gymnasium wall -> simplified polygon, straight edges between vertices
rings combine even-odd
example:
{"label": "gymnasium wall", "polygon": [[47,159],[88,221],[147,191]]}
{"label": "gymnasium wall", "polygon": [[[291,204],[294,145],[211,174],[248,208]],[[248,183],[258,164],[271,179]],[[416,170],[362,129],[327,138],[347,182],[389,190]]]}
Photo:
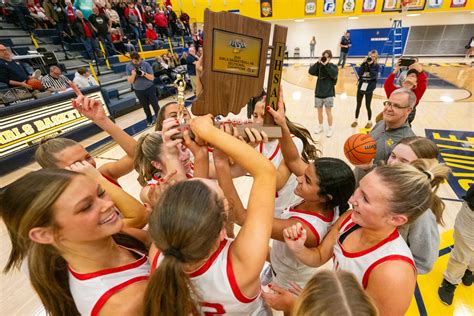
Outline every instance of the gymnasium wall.
{"label": "gymnasium wall", "polygon": [[[458,12],[454,13],[437,13],[425,14],[415,17],[407,17],[400,14],[384,15],[380,15],[367,17],[361,16],[356,20],[350,20],[347,18],[335,18],[307,19],[301,23],[295,22],[294,20],[278,21],[272,21],[272,23],[277,23],[288,27],[287,45],[290,56],[293,56],[294,47],[300,47],[300,55],[304,57],[309,55],[309,43],[312,36],[315,36],[317,41],[315,52],[316,56],[320,56],[325,49],[331,49],[334,55],[339,56],[339,49],[338,45],[341,37],[345,30],[350,29],[391,28],[392,24],[392,20],[402,18],[403,27],[435,25],[445,25],[472,24],[474,15],[469,12]],[[467,43],[471,35],[461,40]]]}
{"label": "gymnasium wall", "polygon": [[[261,2],[267,2],[271,3],[272,9],[272,17],[261,18],[265,20],[298,19],[306,18],[329,17],[347,17],[356,15],[361,16],[371,16],[379,14],[392,14],[383,11],[385,2],[398,8],[400,4],[400,0],[355,0],[355,6],[352,12],[343,13],[343,5],[346,0],[267,0],[263,1],[259,0],[173,0],[174,9],[178,11],[182,9],[188,13],[192,19],[191,22],[203,22],[203,15],[204,9],[208,8],[214,11],[222,11],[237,10],[243,15],[260,19],[261,17],[260,8]],[[418,12],[430,13],[445,12],[454,12],[469,11],[474,9],[474,0],[410,0],[421,8]],[[314,2],[316,6],[315,14],[311,15],[305,15],[305,4],[308,2]],[[334,10],[328,14],[323,12],[323,7],[329,3],[332,3]],[[428,1],[441,4],[439,8],[430,8]],[[451,7],[453,3],[457,3],[461,2],[465,6],[457,7]],[[367,10],[367,6],[373,6],[373,8]],[[366,10],[362,9],[365,4]]]}

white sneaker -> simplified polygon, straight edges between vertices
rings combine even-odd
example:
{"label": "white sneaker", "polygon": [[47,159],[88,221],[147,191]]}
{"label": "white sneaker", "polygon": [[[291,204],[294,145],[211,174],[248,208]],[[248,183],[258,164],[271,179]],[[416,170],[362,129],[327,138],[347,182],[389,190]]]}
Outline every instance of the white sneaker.
{"label": "white sneaker", "polygon": [[37,78],[35,79],[39,79],[41,75],[42,75],[41,70],[38,69],[34,71],[32,75],[32,77]]}
{"label": "white sneaker", "polygon": [[322,126],[318,126],[315,130],[315,134],[319,134],[319,133],[323,132],[323,127]]}
{"label": "white sneaker", "polygon": [[326,134],[326,137],[330,138],[333,134],[333,132],[332,128],[329,128]]}

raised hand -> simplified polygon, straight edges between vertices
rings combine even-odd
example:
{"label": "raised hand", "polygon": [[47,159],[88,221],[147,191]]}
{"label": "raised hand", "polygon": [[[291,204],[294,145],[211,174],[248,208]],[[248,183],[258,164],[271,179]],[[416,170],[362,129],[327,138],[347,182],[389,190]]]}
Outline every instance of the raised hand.
{"label": "raised hand", "polygon": [[77,98],[72,100],[72,106],[80,113],[89,119],[95,122],[102,120],[107,119],[107,115],[105,113],[102,102],[96,99],[91,99],[81,94],[77,96]]}
{"label": "raised hand", "polygon": [[278,108],[279,109],[275,110],[269,106],[266,107],[266,109],[273,117],[276,124],[282,127],[286,127],[287,126],[285,114],[284,103],[284,99],[283,90],[280,85],[280,91],[278,103]]}
{"label": "raised hand", "polygon": [[297,296],[287,290],[277,286],[269,284],[269,286],[272,291],[270,292],[266,292],[262,291],[262,296],[266,304],[272,308],[279,311],[291,312],[293,308],[297,298]]}
{"label": "raised hand", "polygon": [[162,132],[164,147],[165,149],[165,153],[174,156],[178,156],[178,150],[177,145],[184,142],[182,138],[176,138],[172,139],[172,137],[180,134],[181,132],[179,121],[175,118],[169,118],[165,120],[164,119],[163,124]]}
{"label": "raised hand", "polygon": [[307,234],[306,229],[303,228],[302,224],[298,222],[298,223],[295,224],[283,230],[283,232],[284,240],[289,249],[294,252],[298,252],[304,249],[305,247],[305,242],[307,238]]}
{"label": "raised hand", "polygon": [[88,162],[84,160],[85,161],[82,161],[76,162],[65,168],[66,169],[84,174],[89,176],[93,178],[94,179],[98,179],[102,178],[102,175],[98,169],[97,169]]}

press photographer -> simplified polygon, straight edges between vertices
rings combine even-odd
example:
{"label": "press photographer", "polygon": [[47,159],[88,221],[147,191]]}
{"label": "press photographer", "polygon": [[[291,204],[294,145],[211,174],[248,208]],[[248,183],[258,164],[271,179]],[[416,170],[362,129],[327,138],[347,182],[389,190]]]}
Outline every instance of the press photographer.
{"label": "press photographer", "polygon": [[373,92],[376,88],[379,69],[378,60],[378,52],[375,50],[371,50],[360,66],[357,71],[358,75],[357,103],[355,115],[355,121],[351,125],[354,129],[358,124],[358,120],[363,99],[365,95],[365,103],[367,112],[368,120],[367,125],[366,123],[365,128],[371,128],[373,124],[371,120],[372,114],[371,107],[371,103],[373,95]]}
{"label": "press photographer", "polygon": [[[132,85],[136,95],[146,115],[147,122],[147,126],[152,126],[154,123],[159,110],[158,99],[156,93],[156,89],[153,83],[154,78],[152,66],[145,61],[142,61],[140,55],[135,52],[131,54],[131,62],[126,66],[127,80]],[[152,106],[155,114],[154,118],[151,113],[150,106]]]}

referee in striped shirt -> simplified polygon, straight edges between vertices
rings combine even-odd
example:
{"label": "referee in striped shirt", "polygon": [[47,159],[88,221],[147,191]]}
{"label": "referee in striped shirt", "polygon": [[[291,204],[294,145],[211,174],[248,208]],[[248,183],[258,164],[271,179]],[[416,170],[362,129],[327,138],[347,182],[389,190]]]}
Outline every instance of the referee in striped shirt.
{"label": "referee in striped shirt", "polygon": [[63,75],[60,68],[56,66],[51,66],[50,69],[50,73],[47,75],[42,77],[42,82],[43,86],[47,91],[56,92],[64,91],[70,87],[69,83],[71,83],[69,79]]}

